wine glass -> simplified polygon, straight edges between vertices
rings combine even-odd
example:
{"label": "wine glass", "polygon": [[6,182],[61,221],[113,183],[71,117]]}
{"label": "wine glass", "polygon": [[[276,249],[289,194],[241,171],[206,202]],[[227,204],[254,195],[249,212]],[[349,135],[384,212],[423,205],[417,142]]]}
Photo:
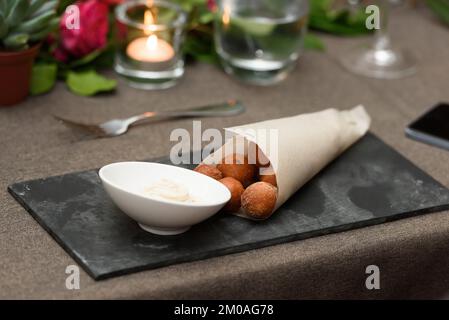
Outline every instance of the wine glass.
{"label": "wine glass", "polygon": [[[379,7],[380,15],[380,28],[376,29],[373,44],[358,46],[349,51],[340,59],[343,66],[350,71],[357,74],[370,77],[385,79],[396,79],[412,75],[416,72],[415,61],[409,53],[395,46],[391,41],[388,29],[389,9],[390,4],[399,4],[402,0],[378,0],[377,3]],[[348,0],[350,5],[358,5],[363,1],[359,0]]]}

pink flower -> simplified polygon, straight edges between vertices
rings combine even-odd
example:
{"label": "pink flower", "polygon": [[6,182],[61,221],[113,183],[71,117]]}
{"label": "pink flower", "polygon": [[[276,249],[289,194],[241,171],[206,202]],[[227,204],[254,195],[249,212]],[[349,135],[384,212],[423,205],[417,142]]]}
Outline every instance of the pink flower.
{"label": "pink flower", "polygon": [[215,0],[207,0],[207,6],[208,8],[211,12],[215,12],[217,8],[217,5]]}
{"label": "pink flower", "polygon": [[60,39],[59,46],[54,53],[55,58],[61,61],[67,61],[68,57],[75,58],[81,58],[94,51],[105,47],[107,43],[107,35],[109,30],[108,17],[108,5],[118,0],[88,0],[86,1],[78,1],[74,4],[79,7],[79,28],[68,28],[67,26],[73,25],[73,16],[66,13],[62,16],[60,23]]}
{"label": "pink flower", "polygon": [[69,59],[69,57],[66,51],[60,47],[57,47],[52,53],[55,59],[62,62],[67,62]]}

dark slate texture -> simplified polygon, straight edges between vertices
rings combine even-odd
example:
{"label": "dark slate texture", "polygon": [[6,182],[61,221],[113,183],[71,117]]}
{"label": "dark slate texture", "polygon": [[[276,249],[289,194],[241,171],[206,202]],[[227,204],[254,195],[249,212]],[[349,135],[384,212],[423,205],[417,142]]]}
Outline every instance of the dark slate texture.
{"label": "dark slate texture", "polygon": [[381,223],[410,216],[449,209],[449,191],[443,186],[373,135],[368,134],[314,178],[277,211],[270,219],[259,223],[230,215],[217,215],[180,235],[174,236],[157,236],[144,231],[113,204],[103,189],[96,170],[75,173],[13,184],[7,189],[27,210],[82,267],[94,278],[98,280],[143,270],[243,251],[262,247]]}

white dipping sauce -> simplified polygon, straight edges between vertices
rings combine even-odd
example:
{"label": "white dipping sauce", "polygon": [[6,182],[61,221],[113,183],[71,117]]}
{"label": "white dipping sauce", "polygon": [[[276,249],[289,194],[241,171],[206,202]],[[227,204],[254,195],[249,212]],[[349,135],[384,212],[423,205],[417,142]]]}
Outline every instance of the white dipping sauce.
{"label": "white dipping sauce", "polygon": [[175,182],[171,180],[163,178],[155,182],[149,186],[144,189],[144,194],[149,197],[156,199],[160,199],[165,200],[183,202],[194,202],[194,200],[190,194],[188,188],[181,184]]}

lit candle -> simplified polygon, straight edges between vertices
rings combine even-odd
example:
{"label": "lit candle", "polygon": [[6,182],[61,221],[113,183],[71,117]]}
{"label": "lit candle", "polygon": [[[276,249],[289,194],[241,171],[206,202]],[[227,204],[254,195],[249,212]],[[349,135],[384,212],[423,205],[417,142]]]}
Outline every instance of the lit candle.
{"label": "lit candle", "polygon": [[153,34],[152,36],[138,38],[134,40],[128,45],[127,50],[127,55],[131,58],[135,60],[146,62],[153,62],[153,63],[169,61],[174,57],[175,53],[173,47],[169,43]]}
{"label": "lit candle", "polygon": [[228,3],[225,3],[222,17],[222,21],[224,26],[227,27],[229,25],[230,21],[230,7]]}
{"label": "lit candle", "polygon": [[[159,39],[155,34],[151,34],[150,28],[144,30],[145,34],[149,37],[144,37],[138,38],[134,40],[128,45],[127,50],[127,55],[131,58],[139,61],[156,63],[161,62],[165,62],[170,60],[174,57],[175,53],[173,47],[169,43],[162,39]],[[151,26],[154,22],[153,16],[150,10],[146,10],[144,17],[144,22],[145,26]],[[148,7],[151,7],[153,1],[148,0]]]}

